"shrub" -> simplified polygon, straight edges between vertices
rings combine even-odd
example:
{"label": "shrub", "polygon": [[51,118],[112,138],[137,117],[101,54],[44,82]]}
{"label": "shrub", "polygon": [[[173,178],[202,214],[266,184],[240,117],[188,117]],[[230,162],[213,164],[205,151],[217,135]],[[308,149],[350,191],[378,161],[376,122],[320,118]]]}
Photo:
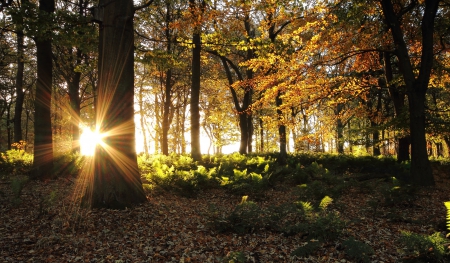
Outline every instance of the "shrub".
{"label": "shrub", "polygon": [[314,253],[317,249],[321,247],[322,243],[321,241],[313,239],[309,240],[311,241],[306,242],[301,246],[295,249],[291,254],[292,256],[303,257],[307,257]]}
{"label": "shrub", "polygon": [[431,235],[425,235],[417,234],[409,232],[402,232],[399,242],[405,247],[403,249],[406,256],[425,262],[429,261],[436,262],[444,259],[444,258],[448,259],[449,255],[449,249],[445,245],[449,241],[443,237],[441,233],[437,232]]}
{"label": "shrub", "polygon": [[22,149],[13,149],[5,152],[0,153],[0,176],[6,178],[12,175],[23,174],[27,174],[30,169],[31,169],[33,160],[33,155],[28,153]]}
{"label": "shrub", "polygon": [[346,255],[358,262],[364,262],[362,263],[370,262],[370,256],[374,254],[374,251],[370,245],[354,239],[354,237],[350,237],[349,239],[345,240],[342,244],[344,247],[344,251]]}
{"label": "shrub", "polygon": [[403,205],[411,205],[417,197],[416,192],[417,194],[417,188],[411,185],[406,185],[402,183],[394,177],[392,179],[392,185],[388,185],[381,190],[382,195],[384,196],[384,204],[389,206],[402,204]]}

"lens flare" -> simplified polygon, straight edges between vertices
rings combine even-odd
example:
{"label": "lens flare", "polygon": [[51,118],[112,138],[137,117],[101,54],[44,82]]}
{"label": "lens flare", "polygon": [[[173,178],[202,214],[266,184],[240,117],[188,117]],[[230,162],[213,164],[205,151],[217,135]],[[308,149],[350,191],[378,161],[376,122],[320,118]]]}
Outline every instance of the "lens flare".
{"label": "lens flare", "polygon": [[95,152],[96,145],[101,143],[103,137],[100,133],[96,131],[92,131],[89,127],[85,127],[80,137],[80,153],[83,155],[88,156],[92,156],[96,153]]}

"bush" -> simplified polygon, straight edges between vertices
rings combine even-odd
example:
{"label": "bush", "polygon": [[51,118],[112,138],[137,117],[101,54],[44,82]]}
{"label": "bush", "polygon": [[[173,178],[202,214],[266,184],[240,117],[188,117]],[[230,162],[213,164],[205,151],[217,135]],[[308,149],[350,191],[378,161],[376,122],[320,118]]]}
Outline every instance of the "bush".
{"label": "bush", "polygon": [[406,256],[420,262],[437,262],[445,259],[449,259],[449,248],[445,245],[448,241],[441,233],[437,232],[429,236],[417,234],[409,232],[402,232],[399,242],[405,247],[403,249]]}
{"label": "bush", "polygon": [[222,217],[217,216],[219,214],[216,210],[212,212],[216,215],[215,217],[210,217],[210,225],[218,231],[221,232],[233,232],[238,234],[242,234],[251,233],[262,228],[266,226],[264,218],[264,211],[255,203],[251,201],[247,201],[247,197],[244,196],[241,203],[234,208],[228,216]]}
{"label": "bush", "polygon": [[411,185],[406,185],[402,183],[394,177],[392,179],[392,185],[388,185],[381,190],[381,192],[384,197],[384,204],[389,206],[398,205],[411,205],[417,197],[416,192],[417,194],[417,188]]}
{"label": "bush", "polygon": [[370,256],[374,254],[374,251],[371,246],[367,244],[360,241],[356,240],[352,237],[348,238],[350,239],[345,240],[342,244],[344,247],[344,251],[346,255],[358,262],[364,262],[362,263],[370,262]]}
{"label": "bush", "polygon": [[7,178],[12,175],[23,174],[27,174],[30,169],[31,169],[33,160],[33,155],[28,153],[22,149],[13,149],[2,153],[0,153],[0,177]]}

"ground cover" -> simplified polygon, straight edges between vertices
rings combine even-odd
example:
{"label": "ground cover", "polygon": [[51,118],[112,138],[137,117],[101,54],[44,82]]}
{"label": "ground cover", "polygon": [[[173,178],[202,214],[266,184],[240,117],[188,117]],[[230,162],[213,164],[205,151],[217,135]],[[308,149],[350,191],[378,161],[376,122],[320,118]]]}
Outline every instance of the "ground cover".
{"label": "ground cover", "polygon": [[[302,171],[309,171],[305,180],[305,174],[285,180],[276,180],[262,187],[245,187],[242,183],[223,188],[223,182],[214,186],[210,183],[193,191],[193,184],[180,184],[171,179],[173,187],[166,181],[157,186],[151,181],[155,178],[144,176],[149,203],[125,210],[86,210],[78,206],[83,176],[62,176],[52,182],[29,181],[21,187],[21,176],[3,178],[0,182],[0,262],[402,262],[435,262],[448,260],[448,246],[445,203],[450,197],[449,183],[450,177],[446,166],[434,164],[437,186],[429,188],[416,189],[397,182],[391,175],[382,177],[378,172],[370,178],[365,171],[341,171],[337,174],[332,174],[314,160],[310,165],[300,167]],[[274,178],[280,178],[284,172],[293,172],[279,167],[270,174]],[[252,175],[249,182],[259,181],[258,176]],[[252,169],[262,175],[267,168],[258,169]],[[231,177],[223,180],[230,184]],[[236,171],[234,176],[244,176]],[[191,169],[184,162],[185,170]],[[197,167],[197,174],[203,174]]]}

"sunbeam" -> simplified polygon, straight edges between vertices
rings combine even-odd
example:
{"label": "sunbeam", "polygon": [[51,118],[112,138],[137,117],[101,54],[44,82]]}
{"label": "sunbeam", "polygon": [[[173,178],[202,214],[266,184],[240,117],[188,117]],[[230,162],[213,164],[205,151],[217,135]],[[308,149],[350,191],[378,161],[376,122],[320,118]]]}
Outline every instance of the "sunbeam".
{"label": "sunbeam", "polygon": [[92,131],[89,127],[85,127],[80,137],[80,152],[82,155],[89,156],[93,156],[95,153],[95,149],[97,145],[101,143],[104,136],[97,131]]}

